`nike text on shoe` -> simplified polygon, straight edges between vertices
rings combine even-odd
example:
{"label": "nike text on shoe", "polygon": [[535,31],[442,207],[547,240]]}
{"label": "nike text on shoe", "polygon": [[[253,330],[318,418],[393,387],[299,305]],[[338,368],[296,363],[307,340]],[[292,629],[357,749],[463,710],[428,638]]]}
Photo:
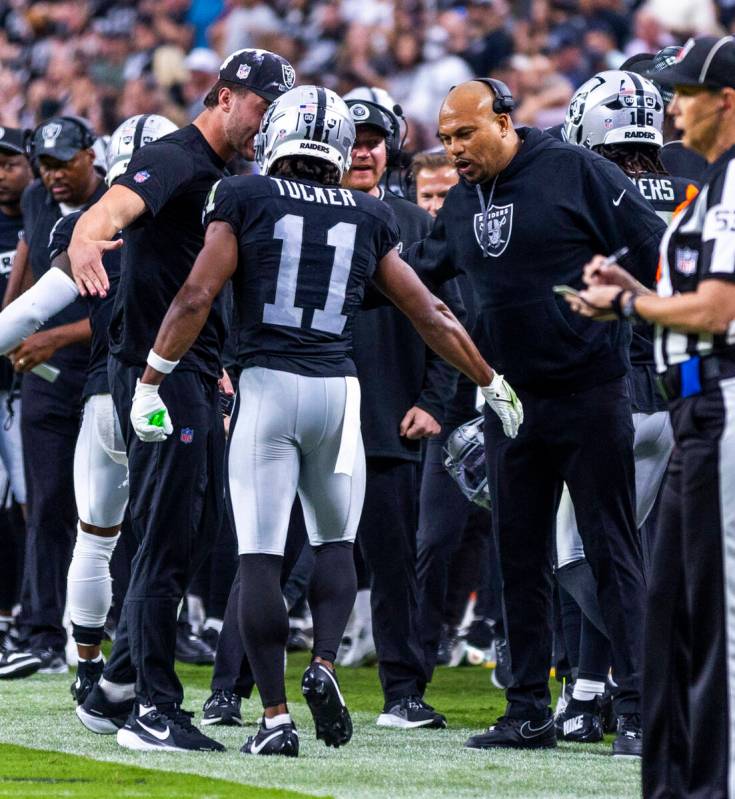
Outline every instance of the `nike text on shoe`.
{"label": "nike text on shoe", "polygon": [[77,667],[77,673],[75,681],[71,685],[70,689],[72,696],[78,705],[83,704],[92,689],[100,681],[104,667],[104,661],[101,657],[98,661],[89,661],[79,660]]}
{"label": "nike text on shoe", "polygon": [[63,651],[59,651],[49,648],[34,650],[33,654],[41,660],[41,665],[38,671],[41,674],[63,674],[68,673],[68,665]]}
{"label": "nike text on shoe", "polygon": [[510,748],[529,749],[555,747],[557,743],[553,715],[546,719],[531,721],[503,716],[483,733],[472,736],[466,741],[465,746],[472,749]]}
{"label": "nike text on shoe", "polygon": [[241,705],[241,697],[230,690],[216,688],[203,705],[202,725],[242,726]]}
{"label": "nike text on shoe", "polygon": [[312,662],[303,674],[301,688],[314,720],[317,739],[323,740],[327,746],[332,746],[336,748],[349,742],[352,736],[353,729],[350,715],[342,696],[336,676],[332,670],[320,663]]}
{"label": "nike text on shoe", "polygon": [[641,723],[639,714],[621,714],[618,719],[617,735],[612,745],[613,757],[618,758],[633,758],[637,759],[641,758],[642,750],[642,736]]}
{"label": "nike text on shoe", "polygon": [[83,725],[89,730],[97,734],[115,734],[125,723],[133,708],[133,699],[120,702],[113,702],[107,699],[100,685],[96,682],[82,704],[78,705],[76,709],[76,714]]}
{"label": "nike text on shoe", "polygon": [[297,757],[299,752],[299,737],[295,725],[291,722],[280,725],[270,729],[266,728],[264,718],[256,735],[248,738],[240,750],[243,754],[260,755],[279,755],[289,757]]}
{"label": "nike text on shoe", "polygon": [[583,701],[571,699],[564,710],[556,717],[555,722],[556,733],[558,740],[583,743],[599,742],[604,738],[599,698],[588,701]]}
{"label": "nike text on shoe", "polygon": [[376,722],[378,726],[408,729],[423,727],[428,728],[446,728],[446,718],[427,704],[420,697],[414,696],[412,697],[405,697],[387,706],[379,716]]}
{"label": "nike text on shoe", "polygon": [[225,747],[220,743],[204,735],[191,722],[191,715],[174,705],[166,706],[165,712],[154,706],[139,705],[130,715],[124,726],[117,733],[117,742],[122,747],[138,751],[224,751]]}

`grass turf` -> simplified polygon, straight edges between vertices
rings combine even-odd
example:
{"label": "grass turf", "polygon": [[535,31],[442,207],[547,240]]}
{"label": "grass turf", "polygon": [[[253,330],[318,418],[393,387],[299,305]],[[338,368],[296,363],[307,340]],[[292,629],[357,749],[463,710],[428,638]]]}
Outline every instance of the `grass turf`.
{"label": "grass turf", "polygon": [[[244,729],[211,727],[207,731],[228,747],[225,754],[135,753],[117,747],[113,736],[96,736],[86,732],[75,718],[68,686],[72,678],[35,676],[21,681],[0,681],[0,742],[17,746],[0,746],[0,797],[86,797],[100,794],[94,787],[112,789],[120,797],[277,797],[304,795],[332,796],[336,799],[418,799],[449,796],[458,799],[487,796],[529,799],[632,799],[639,797],[639,768],[635,762],[612,760],[609,740],[599,745],[576,746],[565,744],[556,749],[537,752],[479,752],[463,749],[464,740],[503,712],[503,693],[491,687],[488,670],[475,668],[439,669],[425,698],[448,717],[449,729],[402,731],[379,728],[373,722],[382,707],[376,669],[341,670],[341,683],[355,723],[355,734],[350,745],[335,751],[316,741],[308,709],[300,697],[299,682],[307,657],[290,655],[287,680],[292,711],[301,735],[301,756],[297,759],[244,757],[237,752],[246,735],[253,732],[261,710],[256,698],[243,702]],[[208,693],[210,669],[180,666],[179,674],[187,690],[186,707],[199,712]],[[20,746],[44,751],[30,752]],[[63,753],[86,757],[64,757]]]}

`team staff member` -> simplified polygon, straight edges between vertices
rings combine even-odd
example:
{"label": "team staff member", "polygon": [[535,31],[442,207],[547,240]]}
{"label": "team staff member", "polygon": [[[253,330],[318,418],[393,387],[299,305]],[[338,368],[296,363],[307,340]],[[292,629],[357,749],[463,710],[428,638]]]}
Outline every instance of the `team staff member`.
{"label": "team staff member", "polygon": [[[0,293],[4,296],[23,225],[20,202],[23,191],[33,178],[24,144],[24,131],[14,128],[0,128]],[[20,583],[21,573],[18,548],[20,544],[15,527],[7,513],[0,523],[0,677],[16,677],[31,674],[40,667],[40,659],[29,653],[17,653],[9,643],[8,632],[13,622],[12,609],[20,599]],[[0,458],[7,473],[14,498],[25,513],[26,492],[20,433],[20,397],[10,395],[13,381],[13,368],[7,358],[0,358]]]}
{"label": "team staff member", "polygon": [[[454,380],[451,368],[430,352],[409,321],[397,308],[386,304],[356,314],[353,336],[353,356],[362,388],[361,416],[367,463],[366,498],[357,538],[369,576],[372,626],[385,705],[377,720],[378,725],[402,728],[445,726],[445,719],[422,700],[427,680],[419,621],[416,568],[416,508],[422,440],[440,433],[443,407],[452,391]],[[385,190],[381,184],[388,163],[388,142],[395,139],[395,126],[384,108],[370,101],[347,100],[356,129],[356,138],[352,153],[352,164],[342,180],[342,186],[374,195],[394,210],[400,233],[398,247],[401,252],[428,235],[432,218],[414,204]]]}
{"label": "team staff member", "polygon": [[662,242],[657,296],[646,290],[621,269],[602,269],[598,258],[585,268],[585,280],[591,287],[567,301],[583,315],[609,319],[608,308],[624,319],[640,318],[656,324],[655,352],[662,383],[668,398],[676,443],[663,490],[648,598],[644,684],[645,698],[643,780],[644,798],[697,797],[720,799],[731,796],[735,769],[735,680],[731,650],[735,610],[735,290],[735,41],[729,36],[720,39],[710,36],[688,41],[678,62],[655,76],[658,81],[676,87],[670,110],[687,146],[705,157],[709,165],[700,194],[674,219]]}
{"label": "team staff member", "polygon": [[[67,636],[61,621],[66,601],[66,578],[76,534],[77,518],[73,482],[73,458],[82,407],[82,393],[86,377],[91,332],[85,304],[78,300],[50,319],[41,330],[27,337],[13,355],[15,369],[23,373],[21,427],[28,489],[27,540],[24,581],[23,622],[28,626],[31,647],[41,655],[44,673],[62,673],[67,671],[64,649]],[[96,201],[104,191],[104,183],[94,167],[94,134],[85,120],[69,117],[57,117],[40,124],[31,138],[32,157],[37,159],[41,179],[32,183],[22,197],[24,236],[28,249],[26,274],[36,282],[50,269],[48,245],[52,229],[59,219]],[[61,371],[53,384],[29,371],[45,361]]]}
{"label": "team staff member", "polygon": [[135,713],[146,716],[145,724],[174,741],[177,748],[221,750],[223,746],[201,734],[180,707],[184,692],[173,667],[178,605],[190,581],[211,548],[220,526],[222,512],[224,435],[217,384],[222,372],[221,356],[225,336],[224,297],[217,299],[198,339],[167,385],[166,399],[176,410],[179,427],[173,437],[152,447],[141,444],[128,425],[131,399],[149,350],[167,306],[187,276],[203,242],[202,211],[209,188],[222,174],[226,161],[237,153],[253,158],[253,140],[267,105],[294,82],[293,68],[280,56],[261,50],[239,50],[222,64],[218,81],[205,99],[205,110],[190,125],[144,147],[132,157],[128,169],[102,200],[78,221],[68,251],[74,276],[82,294],[104,294],[109,284],[99,257],[119,230],[125,231],[120,281],[111,317],[109,374],[110,388],[126,441],[129,466],[131,519],[140,546],[134,563],[119,634],[101,681],[77,710],[80,720],[96,732],[113,732],[122,725],[137,696]]}
{"label": "team staff member", "polygon": [[458,176],[456,170],[450,161],[444,150],[440,148],[419,153],[412,159],[411,168],[415,184],[417,205],[435,218],[445,199],[448,192],[458,182]]}
{"label": "team staff member", "polygon": [[598,585],[598,594],[615,652],[616,710],[624,722],[613,749],[618,755],[640,746],[639,689],[644,584],[634,508],[633,433],[630,404],[625,382],[626,344],[621,326],[604,329],[580,322],[552,292],[552,285],[574,282],[580,265],[598,251],[613,252],[625,243],[631,249],[626,262],[646,280],[653,282],[655,255],[664,225],[616,165],[585,149],[557,141],[537,129],[513,129],[509,114],[514,104],[506,86],[475,79],[451,90],[440,111],[439,137],[459,170],[461,182],[451,190],[429,237],[420,248],[420,263],[436,281],[465,269],[478,296],[481,350],[521,387],[520,399],[531,408],[518,439],[506,442],[490,416],[484,427],[494,532],[501,562],[505,623],[514,680],[507,690],[508,708],[497,724],[466,742],[471,748],[555,746],[547,673],[551,659],[551,546],[556,508],[564,481],[570,488],[585,549]]}

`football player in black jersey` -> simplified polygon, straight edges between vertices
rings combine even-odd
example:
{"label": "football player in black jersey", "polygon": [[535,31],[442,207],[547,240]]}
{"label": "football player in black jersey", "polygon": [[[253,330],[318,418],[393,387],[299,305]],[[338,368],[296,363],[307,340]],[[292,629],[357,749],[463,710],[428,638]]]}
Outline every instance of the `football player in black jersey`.
{"label": "football player in black jersey", "polygon": [[113,649],[102,678],[77,711],[82,722],[94,732],[116,732],[120,745],[140,750],[153,749],[222,750],[222,745],[201,734],[181,708],[183,689],[174,669],[178,607],[187,585],[211,549],[220,528],[223,508],[223,468],[224,434],[217,384],[222,375],[221,355],[226,331],[224,297],[217,299],[197,341],[165,387],[167,401],[177,409],[177,434],[154,447],[142,445],[129,426],[130,404],[148,352],[169,303],[184,282],[203,243],[202,206],[213,183],[222,176],[226,161],[237,153],[251,157],[260,121],[270,102],[293,85],[295,77],[290,63],[269,51],[245,49],[235,52],[223,62],[218,80],[205,99],[205,109],[193,123],[135,152],[125,172],[100,202],[78,220],[68,250],[74,277],[82,294],[104,295],[110,287],[100,255],[120,244],[111,240],[123,230],[121,277],[111,315],[108,366],[110,388],[126,442],[128,458],[131,520],[140,544]]}
{"label": "football player in black jersey", "polygon": [[359,425],[359,388],[350,351],[352,324],[370,279],[411,318],[427,343],[473,378],[502,422],[506,435],[516,435],[523,413],[511,388],[483,360],[464,329],[443,303],[432,296],[395,250],[399,234],[391,208],[367,194],[338,187],[349,162],[355,133],[350,113],[338,95],[319,87],[304,85],[276,101],[264,118],[258,140],[259,163],[265,175],[222,179],[212,190],[205,209],[205,246],[163,321],[133,402],[130,421],[142,441],[157,441],[172,433],[177,411],[169,415],[169,395],[157,393],[198,335],[223,284],[233,277],[238,361],[243,368],[229,441],[229,500],[240,546],[240,627],[265,710],[259,732],[244,743],[243,753],[298,755],[298,736],[286,704],[282,659],[289,626],[278,580],[291,506],[298,491],[316,561],[308,598],[314,621],[313,660],[302,678],[302,689],[314,717],[317,737],[334,747],[348,743],[353,728],[334,673],[336,653],[355,595],[355,574],[352,549],[365,491],[365,461]]}

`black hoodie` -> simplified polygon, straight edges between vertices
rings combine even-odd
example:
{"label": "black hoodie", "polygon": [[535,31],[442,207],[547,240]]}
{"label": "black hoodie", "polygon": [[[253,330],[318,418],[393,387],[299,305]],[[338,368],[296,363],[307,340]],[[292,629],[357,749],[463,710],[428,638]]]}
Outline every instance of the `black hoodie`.
{"label": "black hoodie", "polygon": [[[551,287],[560,283],[582,288],[582,267],[596,254],[609,254],[626,245],[630,252],[620,263],[646,285],[654,285],[659,242],[666,226],[616,165],[589,150],[558,141],[536,128],[519,128],[522,146],[508,166],[494,179],[478,186],[463,180],[450,191],[429,236],[411,252],[412,262],[423,278],[435,285],[466,271],[478,296],[481,333],[479,346],[492,367],[504,374],[511,384],[545,397],[574,393],[622,376],[628,368],[629,325],[596,323],[573,313]],[[481,220],[490,219],[487,228]]]}

